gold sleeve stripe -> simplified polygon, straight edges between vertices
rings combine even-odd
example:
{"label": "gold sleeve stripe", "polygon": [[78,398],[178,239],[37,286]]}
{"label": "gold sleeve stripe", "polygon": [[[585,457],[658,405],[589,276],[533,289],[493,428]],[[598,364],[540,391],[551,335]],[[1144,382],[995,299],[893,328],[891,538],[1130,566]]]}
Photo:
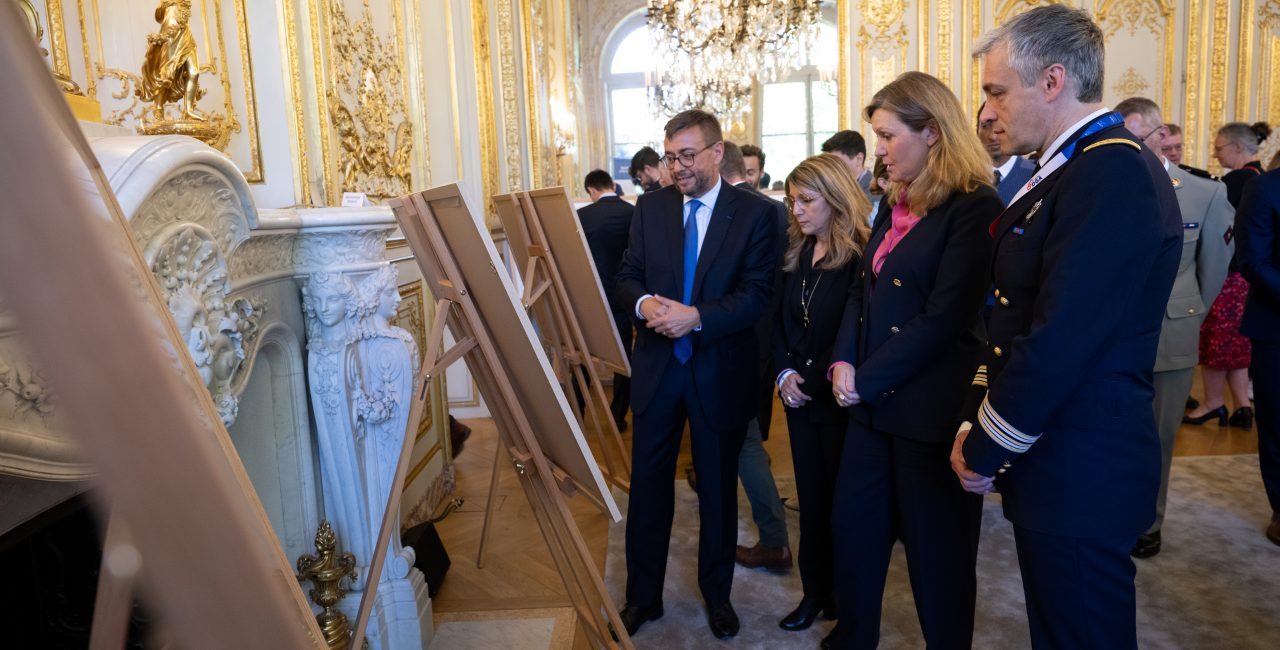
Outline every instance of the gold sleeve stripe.
{"label": "gold sleeve stripe", "polygon": [[1103,146],[1115,144],[1122,144],[1130,146],[1141,152],[1141,145],[1130,140],[1122,138],[1113,138],[1099,141],[1088,146],[1082,151],[1087,152],[1093,149]]}

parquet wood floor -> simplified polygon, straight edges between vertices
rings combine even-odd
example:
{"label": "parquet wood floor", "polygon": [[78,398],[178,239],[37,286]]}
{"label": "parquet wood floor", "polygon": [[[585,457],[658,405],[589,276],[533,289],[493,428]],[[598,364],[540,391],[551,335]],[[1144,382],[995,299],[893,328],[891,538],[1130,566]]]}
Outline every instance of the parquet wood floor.
{"label": "parquet wood floor", "polygon": [[[457,496],[465,499],[466,505],[437,526],[452,561],[450,572],[432,606],[438,613],[567,607],[571,605],[524,494],[510,467],[500,467],[499,502],[494,518],[484,568],[476,568],[475,559],[482,525],[497,435],[492,419],[466,420],[474,432],[456,460]],[[1183,425],[1176,441],[1175,456],[1257,453],[1256,433],[1209,423],[1208,425]],[[601,574],[607,552],[608,518],[580,497],[568,502]],[[782,406],[776,401],[770,439],[765,443],[776,477],[794,477]],[[679,479],[692,461],[686,434],[678,464]],[[579,629],[573,648],[589,647]],[[1198,375],[1192,395],[1204,394]],[[586,436],[595,449],[595,435],[589,431]],[[623,436],[629,445],[629,433]]]}

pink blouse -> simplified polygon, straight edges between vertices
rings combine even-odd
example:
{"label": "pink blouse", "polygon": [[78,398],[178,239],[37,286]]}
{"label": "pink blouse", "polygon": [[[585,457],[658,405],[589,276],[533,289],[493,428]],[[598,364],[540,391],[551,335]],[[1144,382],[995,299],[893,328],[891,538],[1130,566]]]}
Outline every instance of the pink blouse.
{"label": "pink blouse", "polygon": [[888,255],[901,241],[921,220],[920,216],[910,213],[904,198],[891,208],[891,226],[877,250],[872,262],[872,272],[878,276],[885,259]]}

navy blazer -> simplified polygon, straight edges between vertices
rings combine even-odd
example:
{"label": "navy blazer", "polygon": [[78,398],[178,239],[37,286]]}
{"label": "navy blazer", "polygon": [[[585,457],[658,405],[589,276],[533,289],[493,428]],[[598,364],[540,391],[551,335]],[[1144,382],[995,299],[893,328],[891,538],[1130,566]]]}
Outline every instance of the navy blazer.
{"label": "navy blazer", "polygon": [[627,312],[626,306],[617,303],[613,296],[617,270],[627,246],[634,206],[617,196],[606,196],[591,204],[578,209],[578,216],[606,297],[610,302],[612,312]]}
{"label": "navy blazer", "polygon": [[1000,198],[1005,205],[1009,204],[1017,193],[1031,178],[1036,168],[1036,163],[1020,156],[1013,156],[1016,160],[1008,175],[1002,178],[997,188]]}
{"label": "navy blazer", "polygon": [[966,463],[979,474],[992,477],[1009,462],[999,480],[1006,517],[1016,525],[1046,534],[1098,538],[1138,535],[1153,521],[1162,455],[1152,412],[1152,377],[1160,329],[1181,255],[1182,221],[1173,187],[1159,159],[1122,126],[1118,124],[1079,140],[1074,157],[1008,208],[991,230],[997,243],[992,268],[998,301],[988,322],[989,342],[964,418],[974,423],[962,449]]}
{"label": "navy blazer", "polygon": [[1246,337],[1280,345],[1280,170],[1273,170],[1246,183],[1235,218],[1236,256],[1240,271],[1250,286],[1240,330]]}
{"label": "navy blazer", "polygon": [[883,201],[864,256],[850,286],[832,361],[844,361],[855,366],[855,387],[863,402],[850,408],[850,417],[873,429],[922,441],[942,441],[954,438],[961,407],[986,339],[981,308],[989,283],[988,272],[992,243],[987,228],[1004,207],[993,187],[984,184],[971,192],[954,194],[923,217],[884,260],[878,279],[871,271],[875,255],[892,223],[890,202]]}
{"label": "navy blazer", "polygon": [[[773,295],[778,247],[775,209],[770,200],[722,182],[697,262],[691,304],[701,312],[701,330],[691,333],[693,347],[692,372],[706,420],[727,431],[743,427],[755,415],[755,407],[743,401],[756,394],[759,377],[759,350],[754,327],[769,306]],[[644,194],[638,199],[627,250],[617,276],[615,296],[634,316],[636,303],[644,294],[655,294],[679,300],[683,295],[683,267],[684,213],[682,196],[675,186]],[[648,328],[639,320],[632,362],[632,409],[641,414],[650,404],[668,363],[674,363],[673,340]]]}

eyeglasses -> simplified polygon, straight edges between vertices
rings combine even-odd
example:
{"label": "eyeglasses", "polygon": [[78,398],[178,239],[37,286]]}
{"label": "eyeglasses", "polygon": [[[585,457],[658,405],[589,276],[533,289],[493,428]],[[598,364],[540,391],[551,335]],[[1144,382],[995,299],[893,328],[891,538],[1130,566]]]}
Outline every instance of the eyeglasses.
{"label": "eyeglasses", "polygon": [[1144,136],[1140,139],[1144,142],[1162,130],[1166,129],[1166,125],[1160,125],[1150,131]]}
{"label": "eyeglasses", "polygon": [[698,154],[699,154],[719,143],[719,140],[693,152],[685,152],[678,154],[667,153],[660,160],[663,165],[668,168],[673,168],[677,159],[683,167],[688,168],[692,166]]}
{"label": "eyeglasses", "polygon": [[798,198],[794,199],[788,196],[783,199],[784,205],[789,211],[793,211],[797,203],[806,209],[814,202],[822,198],[818,196],[799,196]]}

